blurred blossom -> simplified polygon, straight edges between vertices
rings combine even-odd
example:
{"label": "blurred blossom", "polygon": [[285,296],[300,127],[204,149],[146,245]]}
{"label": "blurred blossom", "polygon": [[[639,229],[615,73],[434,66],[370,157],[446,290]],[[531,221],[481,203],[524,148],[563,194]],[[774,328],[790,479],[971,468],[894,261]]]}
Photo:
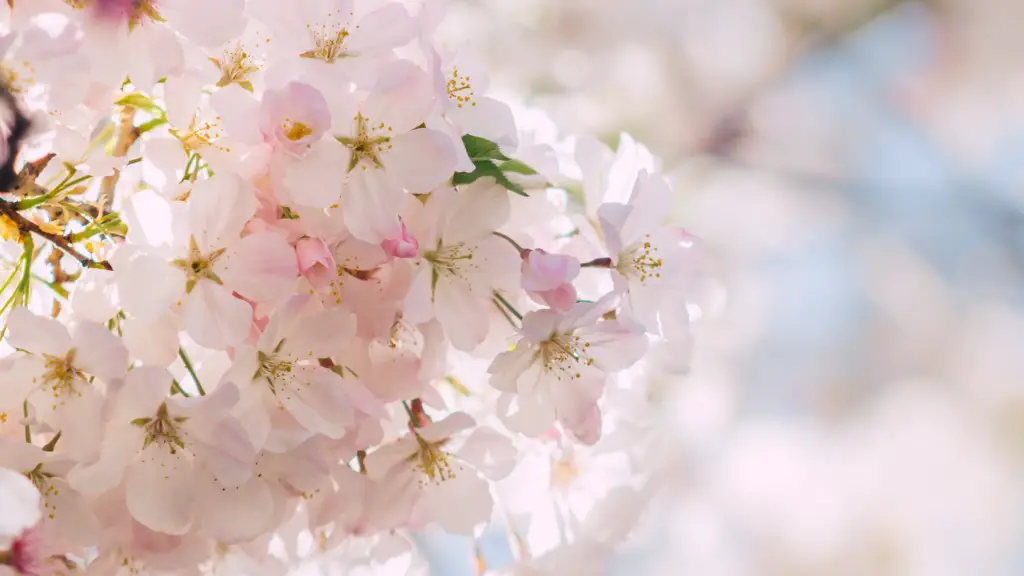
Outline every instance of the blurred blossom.
{"label": "blurred blossom", "polygon": [[[1024,140],[1019,23],[1024,5],[1007,0],[977,1],[659,0],[620,2],[454,1],[460,20],[479,32],[472,39],[495,65],[494,86],[546,111],[568,133],[597,133],[622,156],[618,133],[627,130],[664,162],[677,191],[670,219],[698,237],[708,278],[691,288],[690,322],[697,342],[690,371],[649,385],[646,395],[662,406],[674,461],[651,511],[608,561],[609,573],[732,575],[850,574],[939,575],[1019,573],[1024,552],[1024,526],[1020,521],[1024,474],[1024,361],[1019,350],[1024,334],[1024,168]],[[681,350],[668,348],[651,355],[668,361]],[[558,149],[560,163],[574,164]]]}

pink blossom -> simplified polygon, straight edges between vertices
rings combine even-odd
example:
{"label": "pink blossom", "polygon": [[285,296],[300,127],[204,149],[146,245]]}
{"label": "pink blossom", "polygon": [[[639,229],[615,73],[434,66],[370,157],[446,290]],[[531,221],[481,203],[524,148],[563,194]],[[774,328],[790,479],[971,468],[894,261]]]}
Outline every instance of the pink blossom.
{"label": "pink blossom", "polygon": [[334,273],[336,265],[333,255],[324,240],[320,238],[304,237],[296,243],[296,252],[298,259],[299,272],[305,278],[316,288],[321,288],[326,285],[330,277]]}
{"label": "pink blossom", "polygon": [[413,258],[417,256],[419,251],[419,245],[417,239],[408,231],[404,222],[402,222],[400,234],[395,237],[385,239],[381,244],[386,253],[393,258]]}
{"label": "pink blossom", "polygon": [[260,110],[260,129],[265,141],[276,150],[282,150],[295,155],[300,155],[322,137],[331,124],[331,115],[323,95],[315,87],[298,82],[291,82],[282,89],[265,91]]}
{"label": "pink blossom", "polygon": [[556,310],[568,311],[577,302],[577,293],[572,281],[580,274],[580,261],[571,256],[552,254],[540,249],[525,252],[522,264],[522,286],[534,300]]}

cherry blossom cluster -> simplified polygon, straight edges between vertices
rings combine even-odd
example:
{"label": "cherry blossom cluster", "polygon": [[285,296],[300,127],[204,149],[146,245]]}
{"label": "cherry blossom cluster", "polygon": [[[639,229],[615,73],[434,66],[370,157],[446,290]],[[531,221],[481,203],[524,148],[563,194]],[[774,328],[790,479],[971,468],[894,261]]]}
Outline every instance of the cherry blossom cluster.
{"label": "cherry blossom cluster", "polygon": [[[692,237],[667,223],[672,191],[647,151],[624,136],[616,151],[593,139],[547,140],[508,105],[488,95],[488,78],[466,54],[435,41],[444,2],[432,0],[7,0],[0,79],[18,103],[5,113],[32,121],[24,147],[10,146],[5,155],[17,160],[16,182],[0,198],[4,356],[0,361],[0,567],[21,574],[284,574],[304,557],[302,537],[317,554],[340,554],[350,569],[407,553],[406,533],[434,526],[451,533],[476,535],[498,515],[514,516],[503,496],[526,463],[542,455],[545,489],[570,486],[583,475],[580,463],[613,432],[644,430],[643,383],[656,345],[680,360],[688,349],[687,289],[693,272]],[[626,463],[615,502],[638,502],[644,480]],[[599,454],[642,460],[638,443],[618,437]],[[576,525],[575,543],[588,532]]]}

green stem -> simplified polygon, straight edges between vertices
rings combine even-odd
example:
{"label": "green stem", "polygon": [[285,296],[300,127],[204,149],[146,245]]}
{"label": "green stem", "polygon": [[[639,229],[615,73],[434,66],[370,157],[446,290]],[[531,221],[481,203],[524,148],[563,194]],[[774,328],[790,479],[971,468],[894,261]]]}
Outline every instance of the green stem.
{"label": "green stem", "polygon": [[518,250],[521,256],[530,251],[524,248],[513,239],[510,237],[500,232],[494,231],[492,234],[505,240]]}
{"label": "green stem", "polygon": [[522,314],[517,311],[499,292],[495,291],[493,296],[504,305],[509,312],[515,316],[518,320],[522,321],[523,317]]}
{"label": "green stem", "polygon": [[[26,423],[24,427],[25,439],[26,443],[31,443],[31,437],[30,426]],[[23,403],[23,413],[27,421],[28,415],[28,404],[26,399]]]}
{"label": "green stem", "polygon": [[185,397],[191,397],[181,386],[179,382],[175,379],[176,380],[172,380],[172,385],[176,391]]}
{"label": "green stem", "polygon": [[206,393],[197,376],[194,367],[183,347],[179,347],[179,355],[189,373],[196,385],[199,394],[205,397]]}

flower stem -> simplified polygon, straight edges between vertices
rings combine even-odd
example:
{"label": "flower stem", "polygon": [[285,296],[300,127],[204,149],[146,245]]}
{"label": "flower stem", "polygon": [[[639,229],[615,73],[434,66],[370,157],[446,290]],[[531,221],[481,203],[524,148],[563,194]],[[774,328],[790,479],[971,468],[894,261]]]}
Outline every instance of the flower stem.
{"label": "flower stem", "polygon": [[608,268],[612,268],[612,262],[611,258],[603,257],[605,258],[597,258],[588,262],[581,264],[581,267],[589,267]]}
{"label": "flower stem", "polygon": [[500,232],[494,231],[492,234],[505,240],[508,242],[519,251],[521,257],[526,254],[530,250],[524,248],[513,239],[510,237]]}
{"label": "flower stem", "polygon": [[518,320],[522,321],[523,315],[514,308],[499,292],[495,291],[494,296],[508,311],[510,313],[515,316]]}
{"label": "flower stem", "polygon": [[194,367],[183,347],[179,347],[179,355],[189,373],[196,385],[198,391],[200,395],[205,396],[206,393],[197,376]]}

